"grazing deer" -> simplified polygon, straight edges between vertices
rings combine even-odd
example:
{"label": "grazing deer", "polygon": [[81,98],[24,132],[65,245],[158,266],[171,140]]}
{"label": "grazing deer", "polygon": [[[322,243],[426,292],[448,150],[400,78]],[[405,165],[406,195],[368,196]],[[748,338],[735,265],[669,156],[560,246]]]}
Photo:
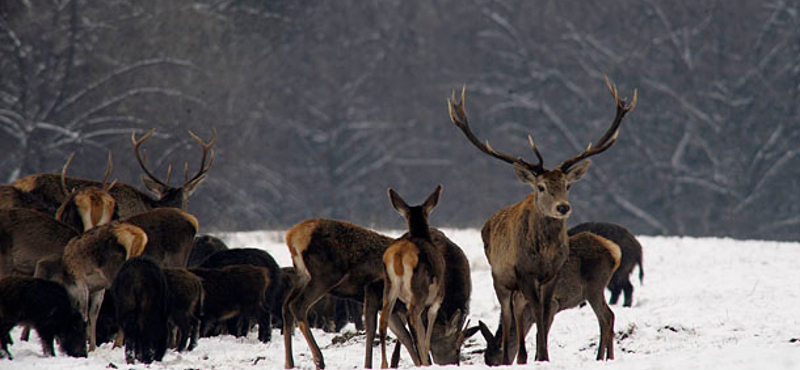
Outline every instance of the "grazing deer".
{"label": "grazing deer", "polygon": [[568,198],[570,185],[580,180],[589,169],[589,157],[602,153],[615,143],[623,117],[636,106],[637,96],[635,89],[630,106],[620,99],[616,88],[606,79],[616,104],[616,115],[611,125],[595,144],[591,144],[581,153],[565,161],[553,170],[544,169],[542,156],[530,135],[528,140],[538,160],[536,164],[496,151],[487,143],[483,144],[472,132],[468,124],[464,103],[464,89],[461,95],[461,100],[457,102],[454,91],[448,105],[451,120],[480,151],[512,165],[518,178],[534,189],[524,200],[499,210],[488,219],[482,230],[485,254],[491,266],[495,291],[501,306],[503,364],[510,364],[508,338],[513,319],[516,323],[516,331],[520,349],[516,359],[521,365],[527,362],[521,318],[515,317],[511,299],[515,292],[520,292],[527,301],[533,305],[537,332],[536,360],[547,361],[549,357],[547,350],[547,339],[553,314],[552,299],[556,287],[555,278],[568,257],[569,251],[566,222],[571,210]]}
{"label": "grazing deer", "polygon": [[295,285],[284,302],[283,311],[285,365],[287,369],[294,367],[291,338],[295,319],[307,342],[316,367],[322,370],[325,366],[323,356],[311,332],[308,320],[308,310],[326,294],[364,302],[364,311],[366,331],[366,343],[365,368],[372,368],[372,345],[375,334],[377,313],[380,307],[380,301],[383,287],[382,270],[382,256],[393,239],[389,237],[347,222],[327,219],[315,218],[306,220],[292,227],[286,234],[286,241],[297,274]]}
{"label": "grazing deer", "polygon": [[[180,187],[169,186],[169,173],[166,182],[161,181],[146,168],[146,159],[140,152],[140,145],[155,132],[151,130],[142,138],[137,140],[134,132],[131,138],[137,160],[145,173],[141,179],[150,191],[157,195],[154,197],[128,184],[118,183],[109,191],[116,201],[118,208],[119,217],[126,218],[151,209],[165,207],[171,207],[187,209],[189,198],[204,179],[213,164],[214,156],[213,147],[217,140],[216,129],[211,141],[207,143],[190,131],[191,137],[198,142],[203,151],[200,168],[194,176],[189,177],[188,166],[185,175],[186,179]],[[58,174],[33,174],[18,180],[12,184],[17,189],[31,194],[41,199],[51,207],[58,207],[63,201],[65,197],[62,190],[62,182]],[[98,181],[76,178],[67,178],[66,183],[71,190],[88,186],[102,187]]]}
{"label": "grazing deer", "polygon": [[[569,255],[564,265],[559,271],[555,279],[555,288],[552,300],[551,323],[556,313],[574,307],[588,301],[597,318],[600,329],[600,342],[598,347],[597,360],[614,359],[614,314],[605,301],[604,290],[620,263],[622,253],[620,247],[612,241],[592,233],[582,232],[569,237]],[[503,353],[501,341],[502,326],[498,327],[497,332],[493,335],[483,322],[479,322],[480,330],[487,343],[487,348],[484,354],[485,364],[492,366],[503,365]],[[521,319],[523,338],[534,323],[534,307],[527,302],[520,292],[514,292],[512,305]],[[512,356],[516,355],[520,345],[517,335],[516,327],[512,326],[509,333],[508,354]]]}
{"label": "grazing deer", "polygon": [[[388,368],[385,340],[388,323],[398,299],[407,305],[408,322],[416,335],[417,354],[422,365],[431,365],[429,357],[432,330],[444,297],[445,289],[445,249],[444,245],[434,243],[429,229],[428,216],[437,204],[441,193],[442,188],[440,184],[422,205],[410,207],[393,189],[389,189],[389,196],[393,207],[405,218],[409,232],[391,244],[383,255],[384,277],[384,289],[379,331],[382,356],[382,368]],[[422,314],[427,314],[427,325],[423,325]]]}

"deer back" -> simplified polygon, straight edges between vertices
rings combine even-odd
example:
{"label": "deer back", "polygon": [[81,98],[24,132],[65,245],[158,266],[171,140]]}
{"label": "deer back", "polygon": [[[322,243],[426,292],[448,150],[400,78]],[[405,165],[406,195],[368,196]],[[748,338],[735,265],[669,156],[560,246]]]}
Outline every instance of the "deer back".
{"label": "deer back", "polygon": [[79,235],[77,230],[56,220],[52,216],[33,210],[21,208],[13,209],[0,209],[0,277],[13,273],[32,276],[34,272],[36,261],[52,255],[61,255],[70,240]]}
{"label": "deer back", "polygon": [[389,237],[348,222],[342,221],[318,218],[313,218],[302,222],[289,229],[286,234],[286,242],[300,281],[307,281],[312,275],[321,276],[340,276],[346,273],[350,273],[350,280],[356,282],[357,287],[336,287],[339,291],[348,290],[347,295],[360,297],[363,293],[363,286],[382,279],[382,255],[393,239]]}
{"label": "deer back", "polygon": [[198,220],[192,215],[177,208],[158,208],[127,218],[123,222],[140,228],[148,235],[148,242],[143,255],[151,257],[165,267],[185,267],[192,247],[195,235],[199,228]]}

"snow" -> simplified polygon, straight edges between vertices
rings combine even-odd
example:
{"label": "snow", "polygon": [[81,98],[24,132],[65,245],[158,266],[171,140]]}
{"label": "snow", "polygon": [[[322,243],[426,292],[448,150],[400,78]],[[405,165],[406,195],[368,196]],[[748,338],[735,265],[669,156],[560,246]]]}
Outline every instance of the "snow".
{"label": "snow", "polygon": [[[638,283],[638,269],[632,275],[635,288],[633,307],[611,306],[616,315],[615,361],[599,362],[594,360],[599,329],[593,313],[588,306],[565,311],[557,315],[550,334],[550,363],[529,363],[526,367],[545,369],[617,369],[621,370],[666,369],[800,369],[800,342],[791,339],[800,338],[800,244],[764,241],[742,241],[714,238],[656,237],[639,236],[644,249],[645,276],[643,285]],[[194,351],[182,354],[169,351],[162,363],[125,365],[123,350],[107,344],[101,346],[86,359],[72,359],[61,354],[54,358],[44,358],[35,335],[31,342],[17,341],[10,349],[15,357],[14,361],[0,360],[0,369],[81,370],[114,368],[127,369],[283,369],[284,356],[282,338],[276,328],[270,344],[259,343],[254,332],[246,338],[222,337],[202,338]],[[444,230],[448,235],[464,249],[470,259],[473,274],[472,323],[482,320],[492,328],[497,326],[499,311],[478,230]],[[328,369],[349,369],[363,367],[364,336],[357,336],[343,344],[331,344],[336,335],[314,330],[314,336],[321,345]],[[291,264],[281,231],[219,234],[232,247],[253,247],[267,250],[282,266]],[[483,338],[478,334],[468,341],[463,353],[468,358],[461,364],[464,369],[483,369]],[[293,339],[295,363],[301,369],[313,369],[313,363],[302,335],[297,331]],[[535,351],[533,330],[526,340],[530,354]],[[380,348],[374,347],[374,365],[380,365]],[[401,368],[413,367],[404,352]],[[12,338],[19,338],[20,328],[12,332]],[[398,236],[400,232],[388,231],[389,235]],[[352,324],[343,331],[354,331]]]}

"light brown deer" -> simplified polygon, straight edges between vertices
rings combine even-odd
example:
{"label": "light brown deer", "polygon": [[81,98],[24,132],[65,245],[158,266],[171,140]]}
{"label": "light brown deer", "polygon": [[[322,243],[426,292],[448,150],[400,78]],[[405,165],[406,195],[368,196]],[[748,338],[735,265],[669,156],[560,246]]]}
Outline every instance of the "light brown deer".
{"label": "light brown deer", "polygon": [[547,339],[553,316],[552,298],[556,288],[555,278],[568,257],[569,251],[566,221],[572,210],[568,199],[570,185],[581,179],[588,170],[590,163],[587,159],[603,152],[613,145],[617,138],[623,117],[636,106],[637,95],[635,90],[630,106],[619,98],[617,88],[606,79],[606,83],[614,98],[616,106],[616,115],[610,126],[597,142],[588,146],[583,152],[565,161],[553,170],[544,169],[542,156],[530,135],[528,140],[537,158],[536,164],[496,151],[487,143],[483,144],[472,132],[468,124],[464,103],[464,90],[462,90],[461,100],[457,102],[454,91],[448,103],[451,121],[464,133],[471,143],[483,152],[512,165],[519,179],[534,189],[524,200],[499,210],[488,219],[482,230],[485,254],[491,266],[494,286],[501,308],[503,364],[510,364],[508,340],[510,328],[514,319],[520,349],[517,356],[517,362],[523,364],[527,362],[527,353],[525,349],[521,321],[512,306],[512,295],[518,291],[534,308],[534,318],[538,328],[537,335],[536,360],[548,361]]}
{"label": "light brown deer", "polygon": [[[430,213],[438,203],[442,188],[440,184],[422,205],[410,207],[393,189],[389,189],[389,195],[392,205],[405,219],[409,230],[407,234],[393,242],[387,249],[383,256],[384,280],[383,304],[379,329],[382,357],[382,368],[388,368],[388,362],[385,343],[388,323],[398,299],[407,306],[408,322],[416,335],[417,353],[422,365],[430,365],[430,342],[435,321],[445,295],[445,245],[434,243],[429,229],[428,218]],[[423,324],[422,314],[427,314],[427,325]]]}
{"label": "light brown deer", "polygon": [[[187,209],[188,200],[198,186],[205,178],[207,173],[213,165],[214,153],[212,148],[217,140],[216,129],[211,141],[207,143],[190,131],[191,137],[198,142],[203,150],[200,167],[197,173],[190,177],[187,169],[184,183],[178,187],[168,186],[169,178],[165,181],[161,181],[147,169],[145,155],[140,152],[140,147],[145,140],[151,136],[154,131],[150,130],[143,138],[137,140],[134,132],[131,138],[137,160],[145,173],[141,178],[148,190],[156,194],[156,198],[139,190],[135,187],[124,183],[118,183],[109,191],[117,203],[119,217],[126,218],[154,208],[169,207]],[[56,208],[62,203],[65,197],[62,190],[62,181],[58,174],[41,173],[27,176],[11,184],[17,189],[29,193],[41,200],[51,207]],[[89,186],[103,187],[98,181],[76,178],[67,178],[65,182],[69,189],[77,189]]]}
{"label": "light brown deer", "polygon": [[[604,296],[604,290],[620,263],[622,253],[620,247],[612,241],[592,233],[582,232],[569,237],[569,257],[558,273],[555,282],[555,289],[552,301],[551,321],[556,313],[579,305],[584,302],[588,302],[593,310],[598,321],[600,332],[597,360],[610,360],[614,358],[614,314],[606,302]],[[484,359],[487,365],[494,366],[503,364],[501,340],[502,327],[498,327],[497,332],[493,335],[483,322],[479,322],[479,328],[487,343]],[[534,322],[534,308],[525,299],[520,292],[515,292],[512,305],[521,319],[523,337],[527,334]],[[509,334],[508,352],[510,356],[515,356],[520,346],[514,326]]]}

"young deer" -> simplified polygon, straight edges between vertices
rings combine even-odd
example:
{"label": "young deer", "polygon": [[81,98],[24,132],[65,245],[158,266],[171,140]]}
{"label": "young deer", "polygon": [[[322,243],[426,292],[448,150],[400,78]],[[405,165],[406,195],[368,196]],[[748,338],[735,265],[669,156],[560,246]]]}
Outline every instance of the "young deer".
{"label": "young deer", "polygon": [[538,161],[534,164],[497,151],[488,144],[484,144],[474,135],[469,127],[464,106],[464,90],[462,90],[461,100],[457,102],[454,91],[448,105],[451,120],[479,150],[491,156],[513,165],[518,178],[532,187],[533,191],[523,200],[498,211],[488,219],[482,230],[485,254],[491,266],[495,289],[501,308],[503,364],[510,364],[508,341],[512,320],[516,321],[517,336],[520,349],[517,358],[517,363],[524,364],[527,360],[520,317],[514,317],[511,300],[514,293],[519,291],[534,308],[534,316],[537,327],[537,339],[536,360],[547,361],[549,357],[547,350],[547,338],[553,314],[552,299],[556,287],[555,278],[568,256],[569,250],[566,229],[566,220],[572,211],[568,199],[570,185],[581,179],[588,170],[590,163],[587,158],[603,152],[613,145],[617,138],[622,118],[636,106],[637,95],[635,90],[630,106],[620,99],[616,88],[606,79],[616,104],[616,115],[611,125],[595,144],[590,144],[585,151],[565,161],[555,169],[550,170],[544,169],[542,156],[529,135],[529,141]]}
{"label": "young deer", "polygon": [[[160,180],[147,169],[145,156],[140,153],[140,145],[153,134],[153,129],[138,141],[134,133],[131,138],[137,160],[145,174],[141,177],[147,188],[157,196],[155,197],[139,190],[135,187],[124,183],[118,183],[108,191],[116,201],[120,218],[126,218],[154,208],[169,207],[187,209],[189,198],[205,178],[213,163],[214,155],[212,147],[216,143],[217,137],[216,129],[212,140],[208,144],[193,133],[189,132],[193,139],[198,142],[202,149],[201,166],[197,173],[190,178],[187,169],[185,182],[179,187],[169,186],[169,174],[165,183]],[[41,173],[30,175],[16,181],[12,184],[14,188],[32,195],[50,207],[57,208],[64,200],[63,183],[70,189],[79,189],[89,186],[102,187],[101,183],[96,181],[77,178],[67,178],[63,182],[58,174]],[[208,163],[205,161],[210,157]]]}
{"label": "young deer", "polygon": [[[597,360],[610,360],[614,358],[613,344],[614,340],[614,314],[604,299],[604,290],[620,263],[621,257],[621,249],[616,243],[600,236],[586,232],[569,237],[569,255],[564,265],[559,271],[555,279],[555,288],[552,300],[552,309],[549,321],[550,323],[557,312],[575,307],[584,302],[588,301],[597,318],[600,329],[600,342],[598,347]],[[498,327],[497,332],[493,335],[483,322],[479,322],[480,331],[486,340],[487,346],[484,356],[486,365],[494,366],[503,364],[502,335],[502,327]],[[520,293],[516,292],[513,298],[513,307],[521,318],[523,337],[534,323],[533,308]],[[516,355],[519,345],[516,329],[513,325],[509,333],[508,354],[512,356]]]}
{"label": "young deer", "polygon": [[[429,357],[431,337],[435,321],[445,293],[445,246],[433,242],[428,223],[428,216],[438,202],[442,188],[440,184],[423,204],[418,206],[409,206],[393,189],[389,189],[389,196],[393,207],[406,219],[409,231],[407,235],[398,239],[389,246],[383,255],[384,277],[384,292],[379,331],[382,356],[382,368],[388,368],[385,342],[388,323],[398,299],[406,304],[409,317],[408,320],[416,335],[417,353],[422,364],[426,366],[431,365]],[[422,313],[427,313],[427,325],[423,324]]]}

